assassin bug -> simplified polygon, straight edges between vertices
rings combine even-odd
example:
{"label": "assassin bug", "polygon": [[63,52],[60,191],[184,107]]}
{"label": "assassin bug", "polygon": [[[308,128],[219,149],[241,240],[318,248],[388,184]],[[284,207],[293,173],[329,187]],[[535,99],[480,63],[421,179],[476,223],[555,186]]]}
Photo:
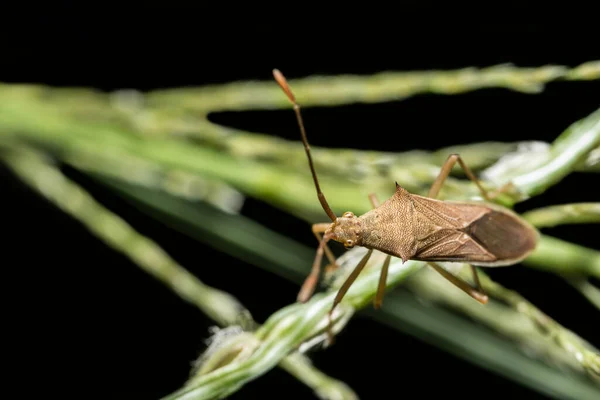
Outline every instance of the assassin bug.
{"label": "assassin bug", "polygon": [[[482,304],[487,304],[488,298],[481,286],[475,266],[494,267],[514,265],[527,257],[535,248],[539,237],[536,229],[510,210],[490,202],[494,197],[503,192],[510,184],[500,188],[492,194],[488,193],[458,154],[451,154],[443,165],[427,196],[413,195],[396,183],[395,193],[380,205],[374,193],[369,196],[373,209],[358,217],[349,210],[340,217],[336,217],[321,190],[313,163],[299,106],[283,74],[279,70],[273,69],[274,78],[293,105],[319,201],[332,222],[312,224],[312,230],[319,243],[312,269],[298,295],[298,301],[305,302],[312,296],[319,277],[322,258],[324,252],[333,266],[337,265],[327,243],[332,240],[342,243],[347,249],[359,246],[369,249],[339,289],[329,313],[329,339],[332,343],[331,324],[332,313],[369,260],[374,249],[386,254],[374,303],[375,308],[381,307],[391,256],[398,257],[404,262],[414,260],[426,262],[450,282]],[[485,201],[443,201],[436,198],[441,188],[457,161],[469,179],[476,184]],[[464,262],[470,264],[476,288],[441,267],[435,262]]]}

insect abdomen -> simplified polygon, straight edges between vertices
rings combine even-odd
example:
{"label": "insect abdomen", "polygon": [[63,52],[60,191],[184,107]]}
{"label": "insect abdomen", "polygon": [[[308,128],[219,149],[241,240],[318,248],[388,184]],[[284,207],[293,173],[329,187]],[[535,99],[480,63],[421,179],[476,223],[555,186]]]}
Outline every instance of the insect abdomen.
{"label": "insect abdomen", "polygon": [[497,263],[508,262],[517,262],[525,257],[535,248],[537,241],[537,234],[535,230],[518,219],[509,214],[493,210],[479,218],[465,228],[465,232],[497,258]]}

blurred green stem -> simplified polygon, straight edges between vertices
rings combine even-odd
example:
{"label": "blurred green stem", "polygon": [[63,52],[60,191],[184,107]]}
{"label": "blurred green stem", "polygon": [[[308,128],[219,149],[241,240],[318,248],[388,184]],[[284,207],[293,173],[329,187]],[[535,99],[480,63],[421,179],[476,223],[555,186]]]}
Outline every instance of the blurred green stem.
{"label": "blurred green stem", "polygon": [[[458,94],[484,88],[501,87],[524,93],[540,93],[546,83],[556,80],[592,80],[600,78],[600,61],[590,61],[573,68],[555,65],[550,65],[532,68],[519,67],[509,64],[503,64],[482,68],[465,68],[454,70],[411,71],[405,72],[384,72],[366,76],[355,75],[315,76],[294,79],[290,75],[287,78],[302,106],[334,106],[358,102],[369,103],[401,100],[417,94],[431,93],[440,94]],[[271,71],[265,71],[265,81],[255,82],[236,82],[197,88],[155,91],[148,96],[148,106],[153,107],[166,105],[179,110],[191,110],[201,113],[210,111],[264,109],[273,109],[290,106],[272,79]]]}
{"label": "blurred green stem", "polygon": [[597,308],[600,309],[600,289],[595,286],[591,283],[587,277],[581,276],[567,276],[566,281],[576,289],[586,298]]}
{"label": "blurred green stem", "polygon": [[[591,283],[587,274],[600,280],[600,254],[574,244],[556,247],[558,239],[543,238],[542,249],[543,254],[534,254],[532,259],[525,262],[535,263],[537,261],[544,262],[544,265],[554,269],[557,274],[562,274],[567,282],[576,289],[597,308],[600,309],[600,290]],[[526,212],[521,216],[538,228],[546,228],[566,224],[584,224],[600,222],[600,203],[574,203],[543,207]],[[574,264],[581,265],[586,263],[590,268],[578,274],[570,267]],[[568,259],[569,268],[564,267]]]}
{"label": "blurred green stem", "polygon": [[600,203],[573,203],[569,204],[556,205],[539,208],[523,213],[522,217],[538,228],[552,227],[565,224],[577,224],[600,223]]}
{"label": "blurred green stem", "polygon": [[560,275],[581,274],[588,276],[592,276],[600,279],[600,252],[580,245],[568,242],[546,235],[541,235],[538,245],[535,251],[527,258],[522,263],[528,266]]}
{"label": "blurred green stem", "polygon": [[[28,90],[18,86],[0,86],[0,137],[32,142],[62,159],[82,160],[89,158],[96,160],[122,159],[148,163],[160,170],[169,171],[173,170],[200,176],[210,180],[219,180],[250,196],[263,199],[296,215],[314,219],[323,212],[310,194],[314,189],[307,169],[288,168],[219,151],[213,148],[171,138],[165,135],[144,135],[128,124],[101,123],[64,107],[62,103],[49,101],[42,88],[33,87]],[[485,184],[497,186],[512,180],[522,196],[536,195],[557,182],[578,165],[586,155],[600,145],[600,109],[570,126],[553,144],[548,153],[528,155],[532,159],[525,169],[501,170],[495,174],[487,174],[490,180]],[[322,186],[327,193],[336,193],[328,199],[335,210],[352,210],[356,213],[363,213],[370,209],[367,193],[392,193],[394,179],[409,190],[424,191],[425,183],[433,180],[440,167],[421,162],[411,166],[396,160],[391,165],[384,155],[372,157],[369,164],[388,163],[390,176],[377,177],[370,172],[374,179],[364,179],[358,190],[353,175],[343,179],[322,169]],[[474,185],[459,179],[448,179],[439,197],[468,198],[478,195]],[[105,105],[94,111],[110,113],[111,109]],[[502,199],[509,206],[520,199]],[[369,158],[368,153],[349,153],[350,159],[359,154]],[[297,146],[297,159],[302,156],[301,148]],[[331,165],[332,161],[326,161],[324,165]],[[315,156],[317,164],[321,157]],[[340,154],[334,150],[331,154]]]}
{"label": "blurred green stem", "polygon": [[[307,304],[296,303],[286,307],[273,314],[255,333],[255,338],[259,340],[260,344],[251,356],[242,361],[225,365],[220,368],[200,377],[164,399],[206,399],[221,398],[230,394],[237,390],[244,384],[268,371],[290,352],[298,348],[303,342],[318,335],[324,331],[327,323],[327,315],[336,292],[318,293]],[[380,278],[377,270],[366,271],[349,290],[339,307],[334,314],[334,320],[339,321],[353,313],[354,309],[363,307],[370,301]],[[402,265],[398,262],[390,266],[387,287],[394,287],[422,266],[420,262],[408,261]],[[333,330],[339,331],[340,327],[336,325]]]}
{"label": "blurred green stem", "polygon": [[[97,202],[85,191],[77,185],[70,181],[41,154],[21,147],[3,155],[3,159],[14,172],[27,184],[70,215],[78,219],[92,232],[112,247],[126,255],[146,271],[162,282],[184,300],[196,306],[221,326],[240,324],[244,325],[251,321],[250,314],[237,299],[225,292],[208,286],[176,262],[155,243],[137,232],[125,221],[105,208]],[[280,366],[308,386],[325,399],[345,399],[352,400],[357,397],[348,386],[316,370],[304,356],[299,354],[282,357]]]}
{"label": "blurred green stem", "polygon": [[[550,356],[553,361],[568,365],[573,368],[585,371],[591,375],[600,383],[600,356],[596,348],[550,318],[516,292],[507,289],[492,280],[484,273],[479,271],[481,283],[486,293],[494,299],[503,301],[524,317],[535,323],[535,327],[530,326],[517,316],[500,307],[493,301],[484,307],[448,282],[432,269],[426,268],[408,278],[406,285],[419,296],[432,299],[445,306],[451,306],[519,343],[527,343]],[[351,256],[348,252],[344,257],[341,272],[336,270],[333,287],[337,288],[346,277],[348,270],[354,266],[366,250],[362,249]],[[452,272],[453,268],[458,271],[462,278],[472,283],[471,271],[467,264],[441,263]],[[385,258],[385,253],[375,252],[367,267],[379,270]]]}
{"label": "blurred green stem", "polygon": [[[532,335],[530,322],[516,311],[492,303],[493,312],[485,312],[486,308],[468,298],[462,293],[455,293],[456,289],[446,283],[443,288],[447,295],[454,291],[454,300],[458,300],[461,304],[433,305],[424,292],[417,296],[401,291],[394,292],[387,295],[382,310],[367,310],[370,317],[397,330],[410,334],[417,340],[429,343],[485,370],[491,371],[558,400],[596,400],[600,394],[600,389],[582,375],[576,375],[567,370],[556,368],[555,363],[544,364],[532,352],[531,342],[527,343],[527,351],[523,351],[525,346],[519,346],[485,326],[497,316],[503,333],[514,339],[513,331],[524,333],[525,343],[531,336],[537,354],[548,345],[548,340],[540,341],[541,346],[535,346],[538,334]],[[453,310],[458,310],[472,318],[483,316],[481,324],[474,324]],[[463,390],[467,391],[472,387],[464,380]],[[469,305],[465,309],[460,305]],[[562,362],[565,357],[559,357]],[[552,351],[553,356],[558,355]]]}
{"label": "blurred green stem", "polygon": [[358,396],[346,385],[342,381],[335,380],[321,372],[321,371],[314,367],[310,359],[298,352],[293,352],[281,361],[279,365],[283,367],[290,373],[295,376],[301,376],[303,382],[315,390],[316,395],[321,399],[350,400],[359,400]]}
{"label": "blurred green stem", "polygon": [[[559,324],[541,311],[517,292],[508,289],[493,281],[484,273],[479,271],[478,275],[484,289],[490,296],[507,304],[534,322],[538,332],[545,340],[549,340],[571,357],[571,364],[578,364],[600,384],[600,356],[597,349],[589,343]],[[517,335],[522,341],[531,341],[531,346],[543,347],[541,342],[535,342],[531,336],[532,332],[519,331],[528,327],[511,324],[507,321],[502,321],[502,315],[488,312],[489,318],[476,317],[484,320],[498,331],[513,330],[517,332],[510,332],[510,336]],[[435,286],[429,279],[426,284],[420,285],[420,292],[435,291]],[[470,268],[461,268],[461,273],[464,279],[471,279]],[[432,296],[445,296],[441,292],[436,294],[428,293]],[[462,301],[464,307],[470,307],[466,301]],[[446,297],[444,304],[450,303]]]}
{"label": "blurred green stem", "polygon": [[92,198],[87,192],[69,180],[43,155],[22,147],[3,155],[3,159],[14,172],[26,183],[68,214],[80,221],[93,233],[112,247],[122,252],[146,271],[164,283],[184,300],[199,307],[212,319],[220,325],[226,325],[236,320],[244,308],[233,296],[204,284],[196,277],[178,264],[152,241],[136,232],[126,221],[106,209]]}
{"label": "blurred green stem", "polygon": [[[198,146],[191,146],[163,139],[149,139],[141,140],[123,132],[101,129],[94,125],[78,125],[68,119],[62,119],[41,108],[31,108],[31,102],[24,104],[12,103],[0,105],[0,135],[6,129],[11,132],[19,132],[18,138],[25,138],[57,150],[59,157],[63,158],[75,151],[81,154],[100,154],[104,151],[112,157],[139,157],[163,168],[179,170],[201,175],[208,179],[220,180],[251,196],[266,200],[296,215],[313,219],[322,214],[319,204],[314,199],[314,188],[307,170],[300,172],[296,169],[277,169],[270,165],[252,160],[234,158],[226,154]],[[512,180],[519,192],[524,196],[537,194],[562,179],[585,154],[600,143],[600,109],[569,127],[552,146],[550,154],[529,169],[498,174],[494,178],[499,184]],[[360,192],[351,180],[343,180],[325,176],[321,178],[324,191],[336,194],[329,197],[330,205],[337,210],[352,210],[356,213],[364,213],[370,209],[367,193],[382,191],[381,182],[361,185]],[[463,198],[476,195],[476,187],[463,181],[459,192]],[[441,198],[451,185],[450,181],[442,190]],[[433,179],[439,166],[429,173]],[[398,183],[403,184],[402,176],[398,176]],[[32,114],[38,115],[36,119],[28,118]],[[508,200],[509,205],[518,199]],[[385,186],[392,189],[392,183]]]}
{"label": "blurred green stem", "polygon": [[600,144],[600,109],[599,109],[587,117],[573,124],[555,140],[551,150],[551,157],[542,165],[535,169],[519,175],[512,178],[512,182],[524,192],[530,195],[536,195],[541,193],[551,186],[558,182],[568,174],[581,159]]}

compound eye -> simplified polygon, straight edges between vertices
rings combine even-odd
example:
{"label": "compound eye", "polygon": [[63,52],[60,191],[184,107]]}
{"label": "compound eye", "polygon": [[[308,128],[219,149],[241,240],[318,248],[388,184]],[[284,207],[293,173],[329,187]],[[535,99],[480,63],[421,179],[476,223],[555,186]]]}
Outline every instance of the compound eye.
{"label": "compound eye", "polygon": [[345,246],[346,248],[350,248],[353,247],[354,243],[352,240],[348,239],[347,241],[346,239]]}
{"label": "compound eye", "polygon": [[351,218],[355,216],[352,212],[348,211],[349,212],[345,212],[343,215],[344,218]]}

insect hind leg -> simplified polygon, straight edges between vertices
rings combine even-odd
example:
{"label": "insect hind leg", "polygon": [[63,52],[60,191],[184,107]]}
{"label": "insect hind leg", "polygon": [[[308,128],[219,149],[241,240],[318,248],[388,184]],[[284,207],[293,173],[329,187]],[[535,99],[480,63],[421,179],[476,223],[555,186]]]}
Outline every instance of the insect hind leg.
{"label": "insect hind leg", "polygon": [[475,269],[472,265],[471,267],[474,275],[474,279],[477,285],[477,289],[474,288],[466,282],[448,271],[436,263],[432,262],[427,263],[432,267],[445,278],[451,283],[476,300],[482,304],[486,304],[489,299],[487,295],[483,292]]}
{"label": "insect hind leg", "polygon": [[[383,301],[387,279],[389,267],[391,260],[391,256],[387,255],[385,259],[381,270],[380,277],[375,298],[374,299],[373,305],[375,309],[381,308]],[[375,193],[369,194],[369,199],[373,208],[377,208],[380,204],[380,203]]]}
{"label": "insect hind leg", "polygon": [[479,293],[487,298],[487,296],[481,284],[478,276],[477,269],[474,265],[471,264],[470,267],[471,267],[474,283],[475,281],[476,288]]}

